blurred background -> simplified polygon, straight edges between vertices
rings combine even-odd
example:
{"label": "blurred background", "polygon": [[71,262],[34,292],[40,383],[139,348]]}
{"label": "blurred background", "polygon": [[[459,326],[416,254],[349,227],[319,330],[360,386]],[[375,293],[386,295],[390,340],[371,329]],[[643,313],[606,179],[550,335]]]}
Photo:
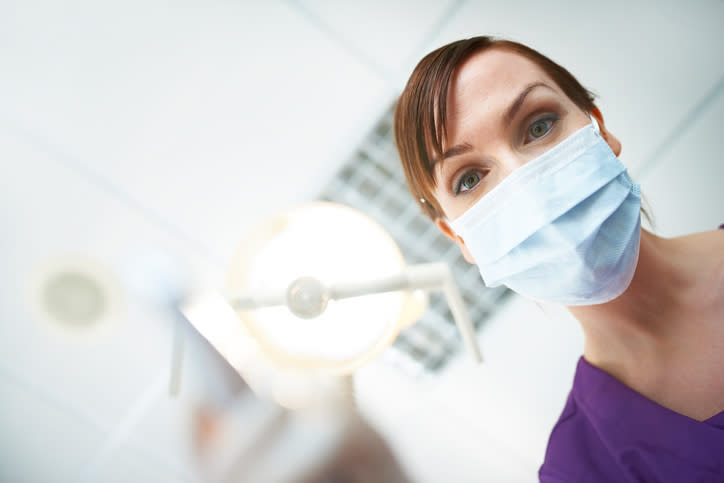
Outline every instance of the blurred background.
{"label": "blurred background", "polygon": [[[208,481],[204,452],[233,455],[262,413],[239,404],[249,389],[205,340],[166,309],[145,299],[135,271],[149,253],[163,253],[194,286],[222,287],[229,261],[250,229],[274,213],[308,200],[326,199],[349,204],[374,217],[395,236],[408,263],[459,259],[420,218],[400,179],[389,129],[390,111],[415,63],[427,52],[449,41],[487,33],[527,43],[562,64],[595,93],[607,126],[623,143],[622,159],[641,186],[654,218],[654,231],[664,237],[712,229],[723,223],[724,4],[721,0],[584,2],[573,0],[528,1],[376,0],[361,2],[322,0],[88,1],[0,0],[0,433],[0,482]],[[505,292],[478,291],[476,274],[461,264],[456,273],[466,293],[486,362],[477,367],[464,352],[443,304],[433,298],[422,321],[401,334],[399,341],[354,374],[355,404],[371,431],[384,440],[404,473],[416,482],[536,482],[549,434],[562,409],[582,347],[581,331],[564,310],[535,304]],[[313,425],[291,437],[275,461],[281,466],[331,453]],[[184,369],[176,397],[168,392],[175,329],[185,334]],[[80,314],[71,298],[82,297]],[[234,434],[221,437],[217,426]]]}

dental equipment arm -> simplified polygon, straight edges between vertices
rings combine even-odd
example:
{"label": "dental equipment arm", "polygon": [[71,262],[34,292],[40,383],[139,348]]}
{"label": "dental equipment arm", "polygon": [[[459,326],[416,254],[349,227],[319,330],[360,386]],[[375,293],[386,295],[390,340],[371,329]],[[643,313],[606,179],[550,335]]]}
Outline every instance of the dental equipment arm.
{"label": "dental equipment arm", "polygon": [[444,263],[409,265],[400,273],[389,277],[372,280],[350,283],[339,283],[327,286],[313,277],[301,277],[292,282],[285,291],[253,292],[234,294],[227,298],[231,306],[237,310],[249,310],[264,307],[286,305],[295,316],[308,319],[319,316],[326,309],[328,301],[386,292],[421,289],[428,291],[438,290],[443,292],[465,345],[475,361],[481,363],[482,357],[472,323],[466,310],[462,297],[448,265]]}

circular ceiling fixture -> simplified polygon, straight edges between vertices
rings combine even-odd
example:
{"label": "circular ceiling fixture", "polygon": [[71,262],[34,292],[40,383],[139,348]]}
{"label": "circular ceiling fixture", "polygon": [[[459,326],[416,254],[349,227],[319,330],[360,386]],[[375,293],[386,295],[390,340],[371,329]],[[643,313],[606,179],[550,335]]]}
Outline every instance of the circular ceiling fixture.
{"label": "circular ceiling fixture", "polygon": [[114,320],[118,319],[123,297],[120,284],[114,275],[101,262],[85,255],[62,255],[45,260],[36,267],[30,277],[30,307],[34,317],[55,330],[65,334],[82,335],[97,335],[108,330]]}

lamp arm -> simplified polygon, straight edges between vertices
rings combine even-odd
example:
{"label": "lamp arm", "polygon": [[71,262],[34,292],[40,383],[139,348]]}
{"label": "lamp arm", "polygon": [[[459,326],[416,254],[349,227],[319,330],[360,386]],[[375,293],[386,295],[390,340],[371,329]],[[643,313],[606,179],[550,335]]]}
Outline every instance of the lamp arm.
{"label": "lamp arm", "polygon": [[462,337],[463,341],[474,360],[478,363],[482,363],[483,360],[472,322],[466,308],[462,296],[449,268],[445,265],[448,273],[443,283],[443,290],[454,319]]}
{"label": "lamp arm", "polygon": [[236,310],[252,310],[257,308],[286,305],[286,296],[285,291],[276,291],[271,290],[267,291],[260,291],[239,293],[226,297],[231,306]]}
{"label": "lamp arm", "polygon": [[408,288],[414,289],[437,290],[442,290],[464,343],[474,360],[480,364],[483,360],[472,322],[466,309],[464,301],[450,269],[446,263],[430,263],[408,266],[405,271],[409,282]]}
{"label": "lamp arm", "polygon": [[[313,278],[311,285],[307,277],[302,290],[307,288],[316,290],[316,294],[320,299],[319,310],[312,310],[309,316],[313,317],[322,312],[326,306],[326,300],[336,300],[372,294],[404,290],[441,290],[445,296],[464,343],[476,362],[483,362],[471,320],[465,308],[465,304],[447,263],[427,263],[407,266],[402,272],[388,277],[367,281],[338,283],[326,288]],[[285,291],[270,291],[238,294],[228,297],[230,303],[236,310],[246,310],[269,306],[287,305],[295,314]],[[299,279],[291,285],[298,283]]]}
{"label": "lamp arm", "polygon": [[352,282],[336,283],[329,287],[329,299],[336,300],[367,295],[405,290],[409,288],[409,280],[404,272],[396,275],[378,279],[356,282]]}

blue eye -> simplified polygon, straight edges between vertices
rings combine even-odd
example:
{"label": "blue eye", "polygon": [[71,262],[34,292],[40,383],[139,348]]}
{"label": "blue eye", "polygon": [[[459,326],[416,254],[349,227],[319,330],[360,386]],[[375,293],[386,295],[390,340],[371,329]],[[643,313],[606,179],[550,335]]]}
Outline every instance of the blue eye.
{"label": "blue eye", "polygon": [[480,175],[476,172],[471,171],[464,174],[458,182],[457,186],[456,193],[467,191],[474,188],[480,181],[481,179]]}
{"label": "blue eye", "polygon": [[529,126],[526,141],[530,139],[534,140],[543,137],[548,134],[557,120],[557,116],[552,117],[544,118],[535,121]]}

